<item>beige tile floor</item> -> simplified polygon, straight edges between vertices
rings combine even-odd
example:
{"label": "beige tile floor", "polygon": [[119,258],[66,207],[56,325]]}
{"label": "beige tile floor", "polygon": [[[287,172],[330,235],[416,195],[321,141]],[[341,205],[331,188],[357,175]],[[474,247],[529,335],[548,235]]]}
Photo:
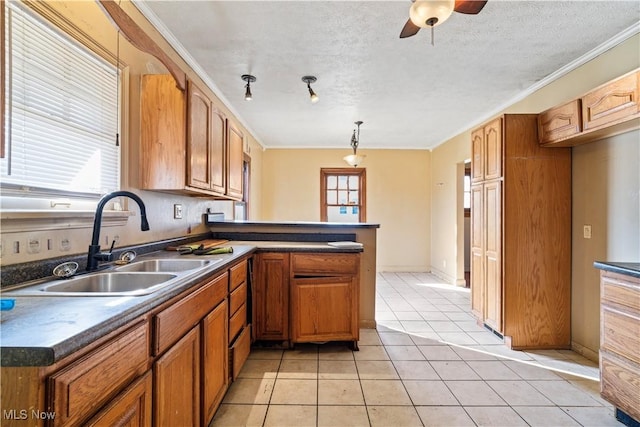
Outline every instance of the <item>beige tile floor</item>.
{"label": "beige tile floor", "polygon": [[297,345],[294,350],[253,349],[237,381],[232,385],[210,426],[314,426],[387,426],[622,426],[614,419],[612,406],[599,397],[598,365],[571,351],[560,350],[519,352],[508,350],[494,334],[478,326],[470,314],[470,290],[450,286],[427,273],[378,273],[377,278],[376,317],[378,330],[361,330],[360,351],[353,352],[343,345]]}

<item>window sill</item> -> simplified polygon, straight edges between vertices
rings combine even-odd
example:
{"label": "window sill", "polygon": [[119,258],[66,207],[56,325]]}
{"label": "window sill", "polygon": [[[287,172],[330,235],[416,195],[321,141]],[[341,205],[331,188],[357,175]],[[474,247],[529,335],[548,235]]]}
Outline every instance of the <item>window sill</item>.
{"label": "window sill", "polygon": [[[2,232],[18,232],[66,229],[91,228],[94,222],[95,211],[91,210],[17,210],[9,209],[0,211],[0,220],[2,223]],[[131,211],[122,211],[104,210],[102,218],[102,226],[121,226],[126,225],[129,217],[136,214]]]}

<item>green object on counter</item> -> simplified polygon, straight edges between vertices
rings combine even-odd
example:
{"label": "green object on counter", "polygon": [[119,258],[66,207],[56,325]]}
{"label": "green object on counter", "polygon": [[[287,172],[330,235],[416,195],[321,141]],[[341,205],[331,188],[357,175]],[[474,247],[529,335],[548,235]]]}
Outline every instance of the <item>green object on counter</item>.
{"label": "green object on counter", "polygon": [[198,249],[193,251],[194,254],[199,255],[211,255],[222,254],[233,253],[233,247],[229,246],[230,247],[218,247],[210,249]]}

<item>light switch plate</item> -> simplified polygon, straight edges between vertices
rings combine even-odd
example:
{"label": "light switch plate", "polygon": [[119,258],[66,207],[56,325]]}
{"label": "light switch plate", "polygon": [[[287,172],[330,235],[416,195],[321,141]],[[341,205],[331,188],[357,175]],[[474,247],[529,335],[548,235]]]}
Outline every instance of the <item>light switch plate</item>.
{"label": "light switch plate", "polygon": [[583,227],[583,237],[586,239],[591,239],[592,234],[591,225],[585,224]]}
{"label": "light switch plate", "polygon": [[180,204],[174,204],[174,219],[182,219],[183,217],[183,206]]}

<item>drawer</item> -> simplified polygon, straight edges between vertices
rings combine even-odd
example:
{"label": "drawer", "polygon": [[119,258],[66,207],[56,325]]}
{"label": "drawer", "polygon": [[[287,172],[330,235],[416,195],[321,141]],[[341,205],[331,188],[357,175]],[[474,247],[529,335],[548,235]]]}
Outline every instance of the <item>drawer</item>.
{"label": "drawer", "polygon": [[77,425],[83,422],[98,409],[113,398],[133,379],[147,371],[149,359],[149,330],[148,323],[144,322],[124,333],[83,358],[50,377],[48,381],[48,389],[52,400],[51,405],[56,415],[52,425]]}
{"label": "drawer", "polygon": [[246,304],[243,304],[236,312],[236,313],[231,316],[229,320],[229,343],[231,343],[237,335],[240,330],[246,325],[247,314],[246,309]]}
{"label": "drawer", "polygon": [[244,304],[246,303],[247,299],[247,284],[243,283],[236,289],[231,293],[230,298],[230,307],[229,314],[232,315]]}
{"label": "drawer", "polygon": [[295,253],[291,255],[291,270],[294,276],[324,276],[342,274],[354,275],[359,273],[359,265],[360,253],[323,253],[313,254]]}
{"label": "drawer", "polygon": [[606,352],[601,352],[600,357],[601,379],[601,394],[605,399],[636,419],[640,419],[640,366],[632,363],[626,362]]}
{"label": "drawer", "polygon": [[602,271],[601,280],[601,298],[603,305],[612,304],[626,307],[636,312],[640,315],[640,282],[632,282],[630,277],[604,271]]}
{"label": "drawer", "polygon": [[168,308],[162,311],[153,318],[154,334],[154,341],[153,345],[154,355],[160,354],[176,342],[195,325],[209,312],[222,301],[226,298],[228,286],[228,273],[225,273],[207,282],[192,293],[184,297]]}
{"label": "drawer", "polygon": [[540,144],[544,144],[562,140],[568,137],[579,134],[582,130],[581,115],[580,100],[576,99],[568,103],[548,110],[538,115],[538,136]]}
{"label": "drawer", "polygon": [[242,284],[246,282],[247,276],[247,261],[245,260],[230,269],[230,273],[231,277],[230,278],[229,291],[232,291]]}
{"label": "drawer", "polygon": [[639,111],[639,87],[640,71],[636,71],[619,78],[591,91],[582,98],[582,110],[583,126],[584,130],[589,130],[621,122],[635,116]]}
{"label": "drawer", "polygon": [[601,349],[614,353],[640,364],[640,318],[619,311],[613,310],[603,306],[601,316],[601,335]]}
{"label": "drawer", "polygon": [[234,381],[237,377],[248,357],[250,352],[251,336],[251,325],[247,325],[242,331],[231,347],[230,350],[230,376]]}

